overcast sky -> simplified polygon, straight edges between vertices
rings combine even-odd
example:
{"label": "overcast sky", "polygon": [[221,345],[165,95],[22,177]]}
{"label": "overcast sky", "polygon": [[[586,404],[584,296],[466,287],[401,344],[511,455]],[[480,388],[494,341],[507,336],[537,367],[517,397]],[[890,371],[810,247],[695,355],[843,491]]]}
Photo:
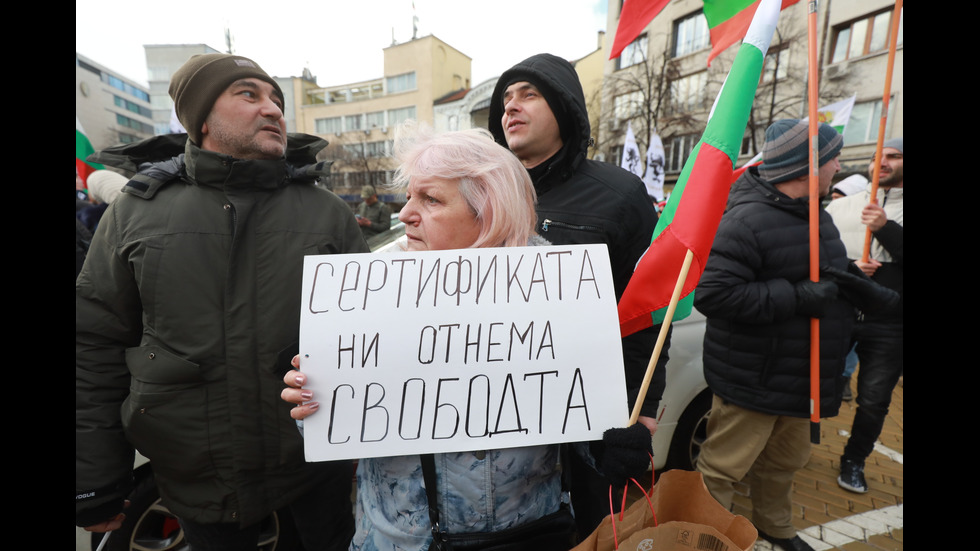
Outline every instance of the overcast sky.
{"label": "overcast sky", "polygon": [[[252,58],[274,77],[300,76],[304,67],[309,67],[322,87],[383,77],[383,49],[392,44],[392,37],[400,43],[412,39],[413,0],[237,0],[169,0],[151,3],[143,0],[76,0],[76,51],[111,70],[146,85],[145,44],[204,44],[225,52],[225,27],[230,28],[235,53]],[[419,36],[434,35],[472,59],[472,86],[498,75],[518,61],[536,53],[547,52],[572,60],[585,56],[597,47],[597,32],[605,29],[607,0],[414,0]]]}

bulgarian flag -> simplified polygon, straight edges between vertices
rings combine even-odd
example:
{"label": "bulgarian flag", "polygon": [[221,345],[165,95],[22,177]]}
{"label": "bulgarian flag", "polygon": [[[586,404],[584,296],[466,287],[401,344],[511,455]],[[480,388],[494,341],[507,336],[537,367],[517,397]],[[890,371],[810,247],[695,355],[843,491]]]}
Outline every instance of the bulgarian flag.
{"label": "bulgarian flag", "polygon": [[87,157],[95,151],[85,133],[79,120],[76,115],[76,169],[83,182],[87,183],[87,179],[90,174],[96,170],[104,169],[103,165],[86,161]]}
{"label": "bulgarian flag", "polygon": [[[708,24],[712,48],[707,61],[709,67],[712,60],[723,51],[744,37],[753,19],[761,0],[704,0],[703,12]],[[784,9],[789,6],[798,2],[800,0],[782,0],[780,9]]]}
{"label": "bulgarian flag", "polygon": [[675,310],[673,319],[681,319],[690,313],[694,291],[702,273],[727,201],[734,167],[761,74],[764,58],[774,32],[780,9],[780,0],[760,0],[758,9],[713,107],[703,134],[686,163],[657,225],[649,248],[638,262],[633,275],[618,305],[622,337],[663,321],[686,256],[691,251],[693,259],[681,288],[682,301]]}
{"label": "bulgarian flag", "polygon": [[620,55],[625,48],[638,37],[654,17],[659,14],[670,0],[626,0],[622,7],[614,41],[609,59],[614,59]]}

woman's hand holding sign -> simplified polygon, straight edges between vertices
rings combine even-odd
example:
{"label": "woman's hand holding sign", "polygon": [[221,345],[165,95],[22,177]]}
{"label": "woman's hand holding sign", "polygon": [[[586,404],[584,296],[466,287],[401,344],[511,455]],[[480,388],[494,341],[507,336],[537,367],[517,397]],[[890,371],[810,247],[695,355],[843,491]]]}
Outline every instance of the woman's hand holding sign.
{"label": "woman's hand holding sign", "polygon": [[302,420],[316,412],[319,406],[318,402],[312,401],[313,397],[312,391],[302,388],[307,381],[306,375],[299,371],[300,363],[299,355],[295,355],[291,360],[291,364],[295,369],[287,372],[284,377],[284,381],[287,386],[281,393],[281,398],[285,401],[297,405],[290,411],[290,415],[293,419]]}

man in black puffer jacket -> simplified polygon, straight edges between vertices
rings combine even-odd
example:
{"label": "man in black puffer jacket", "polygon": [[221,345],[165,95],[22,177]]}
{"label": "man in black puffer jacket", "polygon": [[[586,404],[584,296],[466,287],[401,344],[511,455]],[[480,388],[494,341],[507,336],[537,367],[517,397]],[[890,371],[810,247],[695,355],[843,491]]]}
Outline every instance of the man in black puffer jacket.
{"label": "man in black puffer jacket", "polygon": [[[511,150],[528,170],[537,192],[538,233],[555,245],[605,243],[608,247],[617,300],[621,297],[640,257],[649,246],[658,218],[642,181],[631,173],[615,165],[587,159],[587,148],[591,144],[590,127],[583,89],[573,66],[566,60],[550,54],[539,54],[526,59],[504,72],[498,80],[491,98],[488,126],[496,141]],[[572,453],[573,459],[572,495],[580,536],[586,537],[609,512],[608,482],[584,465],[575,463],[578,456]],[[657,325],[622,339],[629,408],[635,402],[660,329]],[[668,337],[640,412],[639,422],[653,433],[656,429],[656,416],[665,385]],[[621,500],[614,499],[616,510]]]}
{"label": "man in black puffer jacket", "polygon": [[[791,486],[794,473],[808,462],[810,451],[810,318],[820,318],[820,416],[837,416],[842,394],[841,376],[855,318],[855,308],[838,294],[838,285],[826,278],[814,283],[809,276],[809,134],[807,121],[781,120],[767,128],[761,166],[749,168],[732,187],[728,208],[721,221],[706,267],[695,294],[694,306],[708,318],[703,351],[705,377],[714,395],[707,435],[697,465],[711,494],[724,506],[731,508],[734,485],[748,475],[753,506],[752,519],[761,537],[792,551],[812,549],[797,535],[791,515]],[[827,124],[819,125],[819,180],[821,196],[826,195],[837,171],[843,137]],[[820,264],[844,272],[849,260],[831,217],[819,210]]]}

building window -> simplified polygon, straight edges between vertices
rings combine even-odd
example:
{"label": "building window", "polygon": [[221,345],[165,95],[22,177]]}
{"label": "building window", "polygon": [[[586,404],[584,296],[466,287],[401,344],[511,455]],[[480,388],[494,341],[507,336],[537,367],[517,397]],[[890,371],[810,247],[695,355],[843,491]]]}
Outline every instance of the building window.
{"label": "building window", "polygon": [[789,58],[789,48],[787,47],[774,51],[769,51],[764,60],[764,64],[761,79],[762,84],[786,78],[788,76]]}
{"label": "building window", "polygon": [[678,20],[674,22],[674,30],[673,57],[679,57],[710,47],[710,38],[707,22],[702,12],[699,12]]}
{"label": "building window", "polygon": [[411,72],[391,77],[387,77],[387,92],[388,94],[414,90],[416,89],[416,72]]}
{"label": "building window", "polygon": [[614,145],[609,150],[609,159],[615,164],[619,165],[621,161],[624,147],[623,145]]}
{"label": "building window", "polygon": [[378,187],[389,185],[390,181],[389,175],[392,173],[389,171],[373,171],[369,173],[368,172],[370,184],[376,187]]}
{"label": "building window", "polygon": [[701,110],[706,106],[707,96],[706,90],[707,82],[707,72],[703,71],[670,81],[670,111],[673,113],[684,113]]}
{"label": "building window", "polygon": [[149,109],[138,104],[124,99],[113,94],[113,101],[116,106],[126,110],[143,116],[148,118],[152,117],[152,113]]}
{"label": "building window", "polygon": [[354,131],[363,129],[363,114],[357,114],[355,115],[350,115],[344,116],[344,129],[347,131]]}
{"label": "building window", "polygon": [[[887,50],[891,23],[892,10],[875,13],[866,17],[835,28],[833,55],[831,59],[831,65],[842,61]],[[897,40],[898,45],[903,45],[903,18],[900,18]]]}
{"label": "building window", "polygon": [[665,148],[666,160],[665,171],[669,173],[677,173],[682,170],[693,148],[697,143],[699,136],[697,133],[671,138],[667,143]]}
{"label": "building window", "polygon": [[[879,130],[882,104],[881,100],[855,103],[844,131],[844,146],[877,142]],[[890,135],[891,121],[893,117],[889,116],[886,122],[885,136]]]}
{"label": "building window", "polygon": [[388,111],[388,121],[393,126],[397,125],[409,119],[416,119],[416,111],[415,106],[405,107],[406,108],[393,109]]}
{"label": "building window", "polygon": [[613,111],[615,119],[617,122],[631,119],[642,112],[643,96],[640,90],[628,93],[619,95],[614,98],[614,102]]}
{"label": "building window", "polygon": [[377,141],[373,142],[367,142],[365,145],[365,153],[367,157],[383,157],[387,156],[386,141]]}
{"label": "building window", "polygon": [[103,74],[102,80],[111,86],[132,96],[145,102],[149,103],[150,98],[148,93],[126,83],[120,79],[111,75]]}
{"label": "building window", "polygon": [[620,55],[616,60],[616,70],[621,69],[645,62],[648,49],[648,36],[644,33],[624,48]]}
{"label": "building window", "polygon": [[338,133],[342,132],[342,121],[341,117],[332,117],[328,118],[323,118],[315,119],[315,130],[317,134],[321,134]]}
{"label": "building window", "polygon": [[369,129],[372,128],[385,127],[385,115],[384,111],[378,111],[365,114],[365,127]]}
{"label": "building window", "polygon": [[118,142],[123,143],[129,144],[130,143],[135,143],[141,141],[143,138],[122,132],[118,132]]}
{"label": "building window", "polygon": [[116,114],[116,123],[120,126],[148,134],[153,134],[153,126],[120,114]]}
{"label": "building window", "polygon": [[345,144],[342,146],[344,151],[350,156],[358,159],[364,157],[364,143],[353,143],[351,144]]}
{"label": "building window", "polygon": [[348,172],[344,174],[345,176],[345,183],[348,188],[356,188],[358,189],[370,181],[370,173],[366,172]]}

